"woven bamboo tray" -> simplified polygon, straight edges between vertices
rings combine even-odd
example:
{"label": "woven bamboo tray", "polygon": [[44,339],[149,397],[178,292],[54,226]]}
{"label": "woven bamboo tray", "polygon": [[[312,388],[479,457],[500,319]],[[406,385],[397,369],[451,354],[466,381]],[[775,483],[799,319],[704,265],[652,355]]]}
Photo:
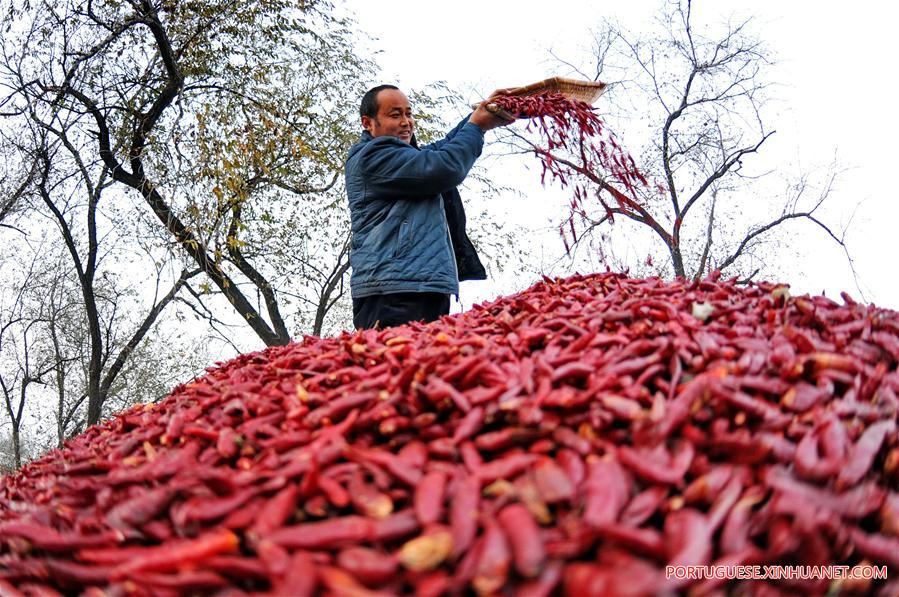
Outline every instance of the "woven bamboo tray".
{"label": "woven bamboo tray", "polygon": [[[600,82],[584,81],[559,77],[553,77],[537,82],[508,90],[509,94],[521,97],[535,95],[542,93],[560,93],[569,99],[582,101],[591,104],[595,102],[607,88],[607,84]],[[508,120],[514,120],[516,117],[492,103],[485,106],[487,110]],[[477,108],[476,104],[471,108]]]}
{"label": "woven bamboo tray", "polygon": [[569,99],[579,100],[591,104],[597,100],[607,88],[607,84],[600,82],[584,81],[559,77],[553,77],[531,84],[509,90],[511,95],[520,96],[528,96],[546,92],[553,93],[560,93]]}

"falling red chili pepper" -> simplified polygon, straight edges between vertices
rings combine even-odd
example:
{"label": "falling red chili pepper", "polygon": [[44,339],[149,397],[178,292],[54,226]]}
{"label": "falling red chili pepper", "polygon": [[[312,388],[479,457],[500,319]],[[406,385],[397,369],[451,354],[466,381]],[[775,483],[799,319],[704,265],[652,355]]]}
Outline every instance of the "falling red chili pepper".
{"label": "falling red chili pepper", "polygon": [[574,223],[576,217],[587,213],[586,199],[590,193],[597,198],[604,213],[614,220],[612,208],[600,192],[588,193],[588,189],[598,183],[598,189],[611,195],[617,209],[640,216],[648,216],[637,196],[637,189],[649,189],[649,182],[637,167],[634,159],[622,148],[609,128],[600,118],[593,107],[581,101],[569,99],[558,93],[542,93],[529,96],[503,96],[493,100],[497,106],[519,118],[531,119],[526,130],[536,129],[541,139],[534,147],[534,153],[542,161],[541,184],[547,184],[546,175],[550,173],[550,180],[572,188],[570,211],[567,221],[572,242],[577,236]]}

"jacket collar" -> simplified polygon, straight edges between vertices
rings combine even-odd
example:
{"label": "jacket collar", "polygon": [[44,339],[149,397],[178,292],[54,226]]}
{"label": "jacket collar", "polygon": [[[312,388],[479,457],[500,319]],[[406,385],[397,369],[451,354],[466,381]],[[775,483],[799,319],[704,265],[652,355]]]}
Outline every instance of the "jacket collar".
{"label": "jacket collar", "polygon": [[[360,136],[359,143],[366,143],[372,141],[374,138],[369,131],[363,130]],[[420,149],[415,136],[413,132],[413,134],[409,144],[416,149]]]}

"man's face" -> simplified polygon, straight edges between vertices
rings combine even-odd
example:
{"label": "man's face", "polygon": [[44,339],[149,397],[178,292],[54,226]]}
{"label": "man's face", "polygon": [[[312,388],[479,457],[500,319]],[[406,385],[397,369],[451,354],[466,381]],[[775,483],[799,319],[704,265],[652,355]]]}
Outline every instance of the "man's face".
{"label": "man's face", "polygon": [[408,98],[400,90],[390,89],[384,89],[377,94],[378,112],[374,119],[363,115],[362,120],[363,128],[371,133],[372,137],[387,136],[393,136],[407,143],[411,141],[414,128],[414,123]]}

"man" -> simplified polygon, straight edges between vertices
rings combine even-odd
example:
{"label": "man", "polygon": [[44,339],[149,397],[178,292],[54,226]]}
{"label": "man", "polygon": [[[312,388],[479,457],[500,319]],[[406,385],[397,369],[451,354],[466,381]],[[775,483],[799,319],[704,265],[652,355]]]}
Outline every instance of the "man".
{"label": "man", "polygon": [[364,129],[359,142],[350,149],[345,171],[352,230],[350,258],[354,322],[355,328],[388,327],[417,320],[432,321],[449,312],[449,296],[458,293],[460,279],[486,279],[486,274],[464,229],[465,216],[456,186],[463,181],[482,150],[485,131],[511,122],[486,110],[486,104],[506,90],[497,91],[442,139],[420,149],[415,142],[413,117],[408,98],[394,85],[381,85],[370,90],[363,96],[360,107],[361,122]]}

